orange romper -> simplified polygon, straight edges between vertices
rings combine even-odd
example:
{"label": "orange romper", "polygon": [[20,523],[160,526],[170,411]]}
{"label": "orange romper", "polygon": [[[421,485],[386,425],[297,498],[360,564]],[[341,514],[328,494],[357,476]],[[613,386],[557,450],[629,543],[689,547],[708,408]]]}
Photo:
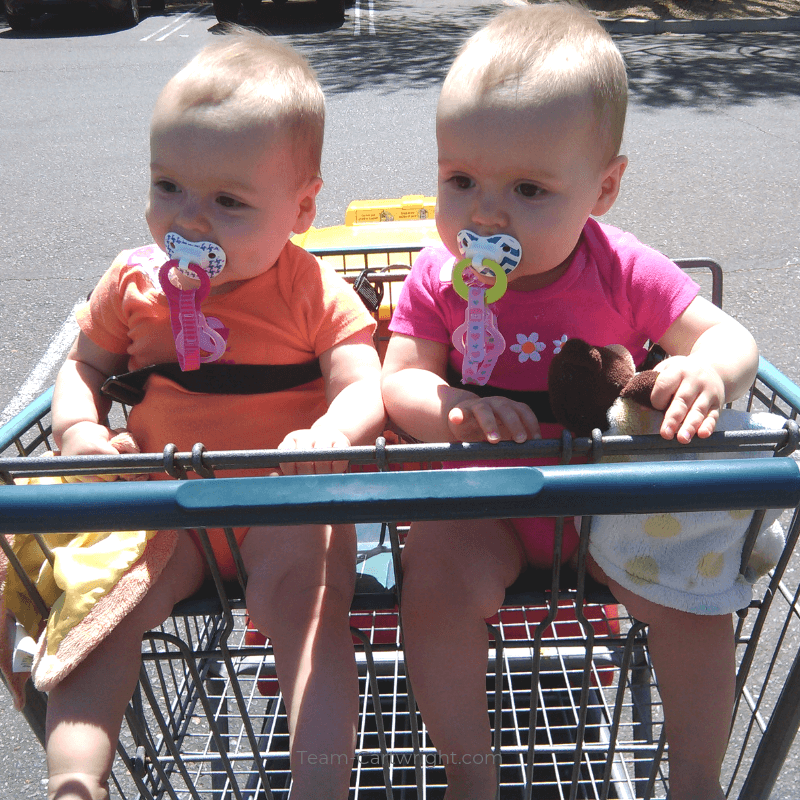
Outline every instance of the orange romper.
{"label": "orange romper", "polygon": [[[206,318],[217,318],[227,329],[227,348],[218,363],[265,364],[295,364],[308,362],[361,330],[374,330],[376,323],[354,291],[334,270],[292,243],[288,243],[272,268],[225,294],[208,296],[201,307]],[[191,393],[166,378],[154,374],[148,379],[144,401],[132,408],[127,426],[143,452],[162,453],[166,445],[173,442],[181,452],[190,451],[195,443],[202,442],[208,450],[275,448],[289,432],[310,427],[327,409],[322,378],[292,389],[254,396]],[[112,353],[128,355],[128,370],[177,360],[167,301],[160,287],[156,273],[167,257],[157,246],[151,245],[119,254],[76,317],[81,330],[91,341]],[[235,567],[222,530],[208,531],[220,569],[225,579],[235,578]],[[237,541],[243,541],[247,528],[235,530]],[[231,477],[245,473],[226,471],[218,476]]]}

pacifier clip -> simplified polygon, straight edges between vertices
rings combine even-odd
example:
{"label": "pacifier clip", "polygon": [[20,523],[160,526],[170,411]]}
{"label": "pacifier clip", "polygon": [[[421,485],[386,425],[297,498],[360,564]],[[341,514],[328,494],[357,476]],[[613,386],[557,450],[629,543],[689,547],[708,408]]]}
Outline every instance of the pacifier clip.
{"label": "pacifier clip", "polygon": [[[221,357],[225,351],[228,331],[220,321],[214,318],[206,319],[201,310],[202,303],[210,293],[210,278],[216,276],[224,268],[226,257],[221,248],[210,242],[191,242],[174,233],[168,233],[165,239],[165,247],[169,260],[159,269],[158,276],[169,306],[171,326],[179,365],[182,371],[197,370],[201,364],[215,361]],[[200,283],[199,287],[192,289],[182,289],[172,283],[169,276],[173,267],[187,277],[196,278]]]}
{"label": "pacifier clip", "polygon": [[[490,237],[481,237],[468,230],[461,230],[458,235],[459,248],[465,257],[454,266],[452,277],[453,287],[460,296],[467,301],[464,323],[456,328],[452,336],[453,346],[463,354],[462,383],[482,386],[487,383],[499,357],[505,349],[506,343],[497,326],[497,318],[489,306],[497,301],[507,292],[508,274],[518,265],[521,258],[521,246],[517,240],[507,234],[497,234]],[[465,271],[471,267],[481,274],[494,277],[494,285],[488,286],[474,279],[468,285],[464,278]]]}

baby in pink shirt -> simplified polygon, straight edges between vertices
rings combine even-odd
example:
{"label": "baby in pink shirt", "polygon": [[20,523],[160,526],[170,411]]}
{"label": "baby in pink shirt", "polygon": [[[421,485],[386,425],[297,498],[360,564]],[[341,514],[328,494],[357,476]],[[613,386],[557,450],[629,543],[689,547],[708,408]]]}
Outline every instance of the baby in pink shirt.
{"label": "baby in pink shirt", "polygon": [[[437,108],[438,188],[437,228],[446,249],[422,253],[403,289],[383,369],[382,388],[387,411],[397,425],[420,440],[431,442],[517,441],[553,435],[548,404],[542,400],[549,362],[567,338],[580,337],[595,345],[624,344],[641,364],[646,340],[658,342],[670,356],[660,364],[651,402],[665,413],[660,435],[683,442],[713,433],[721,408],[749,388],[757,369],[757,348],[748,331],[697,294],[697,288],[675,265],[626,234],[589,219],[606,213],[616,200],[628,159],[620,153],[627,98],[627,80],[622,57],[606,32],[588,12],[566,4],[524,5],[502,13],[464,44],[445,81]],[[502,519],[413,524],[403,554],[404,576],[402,606],[406,652],[417,701],[436,748],[447,755],[448,798],[494,798],[497,767],[491,754],[485,682],[487,644],[485,620],[496,612],[508,587],[528,565],[549,566],[552,558],[552,522]],[[607,578],[595,563],[591,572],[608,586],[636,619],[649,623],[650,652],[659,678],[669,744],[670,788],[672,800],[721,800],[720,771],[730,727],[734,692],[734,641],[731,615],[702,616],[655,605]],[[461,248],[487,243],[502,233],[519,263],[501,267],[498,259],[455,263]],[[578,542],[574,529],[565,532],[566,557]]]}

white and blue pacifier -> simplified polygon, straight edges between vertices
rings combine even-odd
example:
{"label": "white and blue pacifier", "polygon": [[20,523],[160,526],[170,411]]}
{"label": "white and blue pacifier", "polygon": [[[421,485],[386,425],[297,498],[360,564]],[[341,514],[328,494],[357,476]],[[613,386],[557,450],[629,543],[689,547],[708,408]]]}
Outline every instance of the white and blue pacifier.
{"label": "white and blue pacifier", "polygon": [[214,243],[206,241],[190,241],[171,231],[165,237],[165,250],[170,260],[178,261],[177,269],[188,278],[196,277],[194,271],[189,268],[189,264],[194,264],[201,268],[212,279],[222,271],[226,263],[226,256],[221,247]]}
{"label": "white and blue pacifier", "polygon": [[465,257],[471,259],[472,265],[475,270],[487,276],[493,276],[493,271],[484,265],[484,260],[488,259],[501,267],[507,275],[517,267],[521,260],[521,245],[515,238],[507,234],[497,234],[487,237],[479,236],[471,231],[465,229],[458,233],[458,244],[461,254]]}

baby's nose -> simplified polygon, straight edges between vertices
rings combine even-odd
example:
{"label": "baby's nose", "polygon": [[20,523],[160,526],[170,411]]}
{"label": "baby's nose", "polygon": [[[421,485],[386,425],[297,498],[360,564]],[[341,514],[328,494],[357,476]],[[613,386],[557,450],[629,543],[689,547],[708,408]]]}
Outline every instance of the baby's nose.
{"label": "baby's nose", "polygon": [[491,233],[498,232],[494,228],[505,225],[508,220],[507,214],[502,199],[493,193],[487,192],[483,192],[478,197],[473,208],[472,217],[473,221],[481,225],[490,227],[494,229],[490,231],[484,231],[481,233]]}
{"label": "baby's nose", "polygon": [[208,221],[200,202],[189,197],[181,206],[176,221],[182,226],[194,230],[208,230]]}

